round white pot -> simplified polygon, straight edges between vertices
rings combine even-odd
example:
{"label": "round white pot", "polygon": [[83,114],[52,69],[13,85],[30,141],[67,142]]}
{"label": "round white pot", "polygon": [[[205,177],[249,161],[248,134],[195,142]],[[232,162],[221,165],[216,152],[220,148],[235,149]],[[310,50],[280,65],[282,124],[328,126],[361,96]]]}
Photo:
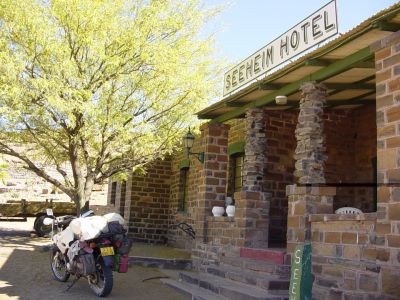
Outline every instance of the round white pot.
{"label": "round white pot", "polygon": [[227,216],[230,217],[234,217],[235,213],[235,206],[233,205],[228,205],[226,209]]}
{"label": "round white pot", "polygon": [[222,216],[224,212],[224,207],[218,206],[214,206],[212,210],[213,216],[218,217]]}

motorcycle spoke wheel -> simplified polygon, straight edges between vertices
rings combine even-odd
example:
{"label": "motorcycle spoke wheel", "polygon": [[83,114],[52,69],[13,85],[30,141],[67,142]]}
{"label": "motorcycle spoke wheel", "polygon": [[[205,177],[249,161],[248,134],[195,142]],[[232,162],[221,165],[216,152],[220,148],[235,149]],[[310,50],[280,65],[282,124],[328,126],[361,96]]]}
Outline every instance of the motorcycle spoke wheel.
{"label": "motorcycle spoke wheel", "polygon": [[113,286],[113,280],[112,271],[109,267],[105,266],[103,262],[102,261],[96,265],[96,273],[92,274],[88,276],[88,282],[90,287],[95,294],[99,297],[105,297],[110,294]]}
{"label": "motorcycle spoke wheel", "polygon": [[67,268],[65,261],[62,257],[62,255],[60,251],[52,251],[51,264],[51,269],[55,280],[62,282],[66,282],[69,278],[70,274],[68,273]]}

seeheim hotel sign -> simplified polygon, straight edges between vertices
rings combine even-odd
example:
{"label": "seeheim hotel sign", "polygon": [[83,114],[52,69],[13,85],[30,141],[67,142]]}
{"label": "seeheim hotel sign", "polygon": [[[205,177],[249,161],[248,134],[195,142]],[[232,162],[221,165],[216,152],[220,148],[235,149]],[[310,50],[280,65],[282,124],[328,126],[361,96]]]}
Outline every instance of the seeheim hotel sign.
{"label": "seeheim hotel sign", "polygon": [[336,1],[333,0],[304,20],[299,23],[279,37],[225,73],[224,78],[224,96],[236,90],[240,87],[266,73],[270,70],[278,66],[291,58],[308,49],[336,34],[338,30],[336,7]]}

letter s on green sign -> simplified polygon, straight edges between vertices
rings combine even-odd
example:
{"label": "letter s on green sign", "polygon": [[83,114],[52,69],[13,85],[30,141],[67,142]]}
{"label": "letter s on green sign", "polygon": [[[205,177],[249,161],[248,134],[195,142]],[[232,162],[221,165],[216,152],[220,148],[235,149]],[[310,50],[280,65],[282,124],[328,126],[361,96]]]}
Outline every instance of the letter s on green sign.
{"label": "letter s on green sign", "polygon": [[300,257],[301,251],[302,250],[298,249],[295,251],[295,263],[300,264],[301,260],[301,255]]}

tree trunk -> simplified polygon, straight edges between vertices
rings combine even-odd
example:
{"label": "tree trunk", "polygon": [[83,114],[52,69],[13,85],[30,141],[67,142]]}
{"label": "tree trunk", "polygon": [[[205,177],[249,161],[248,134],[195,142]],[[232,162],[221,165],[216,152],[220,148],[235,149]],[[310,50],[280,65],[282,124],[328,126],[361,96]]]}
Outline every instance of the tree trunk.
{"label": "tree trunk", "polygon": [[77,214],[78,216],[82,213],[88,212],[89,208],[89,200],[91,196],[94,183],[94,180],[91,178],[87,178],[85,184],[78,184],[78,188],[76,192],[76,196],[73,199],[77,207]]}

